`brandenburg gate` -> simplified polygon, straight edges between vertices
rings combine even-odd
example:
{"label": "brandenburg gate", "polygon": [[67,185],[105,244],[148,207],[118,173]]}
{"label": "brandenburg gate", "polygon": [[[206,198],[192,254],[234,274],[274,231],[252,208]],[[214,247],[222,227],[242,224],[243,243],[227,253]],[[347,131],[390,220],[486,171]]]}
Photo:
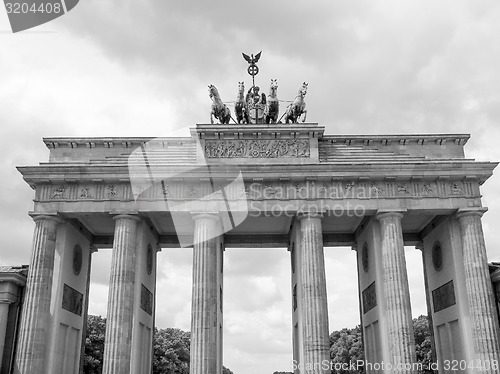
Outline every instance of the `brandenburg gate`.
{"label": "brandenburg gate", "polygon": [[439,373],[445,373],[444,360],[464,360],[485,365],[479,369],[467,367],[460,371],[499,373],[493,362],[499,359],[499,324],[489,275],[481,218],[487,209],[481,205],[480,186],[490,177],[497,163],[476,161],[464,157],[464,146],[470,136],[461,134],[413,135],[324,135],[324,127],[314,123],[293,124],[197,125],[186,138],[49,138],[43,140],[50,151],[49,161],[36,166],[18,167],[25,181],[35,190],[34,208],[30,213],[36,224],[15,363],[15,373],[78,373],[81,365],[92,255],[98,248],[113,248],[109,291],[103,374],[151,373],[152,345],[156,298],[169,296],[156,294],[157,250],[168,247],[193,247],[192,323],[190,373],[222,373],[223,307],[223,264],[225,247],[285,247],[290,254],[293,361],[297,363],[297,373],[329,373],[322,364],[330,360],[326,278],[323,247],[350,246],[357,254],[360,312],[366,361],[386,364],[385,372],[412,373],[416,357],[404,246],[414,246],[421,250],[429,315]]}

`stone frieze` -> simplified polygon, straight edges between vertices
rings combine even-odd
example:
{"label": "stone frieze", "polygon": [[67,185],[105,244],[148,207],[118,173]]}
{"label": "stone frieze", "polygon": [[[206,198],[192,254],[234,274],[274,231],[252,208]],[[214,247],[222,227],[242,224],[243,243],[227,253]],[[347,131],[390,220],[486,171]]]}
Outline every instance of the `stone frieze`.
{"label": "stone frieze", "polygon": [[205,154],[207,158],[305,158],[310,157],[310,146],[309,139],[263,139],[261,140],[206,140],[205,145]]}
{"label": "stone frieze", "polygon": [[412,199],[435,198],[473,198],[480,197],[479,185],[477,181],[426,181],[418,180],[401,182],[392,180],[368,181],[333,180],[329,181],[276,181],[246,182],[238,191],[226,189],[230,181],[192,181],[188,182],[169,180],[165,180],[135,189],[135,198],[130,183],[125,182],[109,184],[104,183],[68,184],[45,184],[37,187],[36,201],[131,201],[135,199],[146,200],[167,200],[190,201],[207,198],[223,198],[220,191],[223,187],[225,195],[235,199],[264,200],[317,200],[368,199]]}

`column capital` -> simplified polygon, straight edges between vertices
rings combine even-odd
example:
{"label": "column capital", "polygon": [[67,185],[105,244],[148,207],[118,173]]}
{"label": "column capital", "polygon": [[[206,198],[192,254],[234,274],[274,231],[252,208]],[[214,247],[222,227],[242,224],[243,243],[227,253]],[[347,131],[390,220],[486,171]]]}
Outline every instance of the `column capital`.
{"label": "column capital", "polygon": [[135,220],[133,221],[139,222],[143,219],[142,218],[136,214],[130,213],[132,214],[118,214],[113,216],[113,220],[126,219]]}
{"label": "column capital", "polygon": [[45,214],[33,213],[29,213],[29,214],[35,222],[42,220],[54,221],[55,222],[58,224],[63,222],[64,221],[61,217],[56,214]]}
{"label": "column capital", "polygon": [[482,217],[483,214],[488,211],[488,208],[484,207],[471,207],[469,208],[461,208],[457,210],[456,217],[460,219],[460,218],[470,216],[477,216]]}
{"label": "column capital", "polygon": [[390,210],[378,209],[374,217],[379,221],[388,218],[397,218],[402,219],[404,215],[407,211],[406,209],[392,210]]}
{"label": "column capital", "polygon": [[5,273],[0,273],[0,285],[9,283],[13,284],[18,287],[20,286],[23,287],[27,284],[26,283],[27,277],[17,272],[9,272]]}
{"label": "column capital", "polygon": [[324,217],[323,212],[316,212],[306,211],[302,211],[297,213],[297,217],[300,221],[301,220],[305,218],[317,218],[321,219]]}
{"label": "column capital", "polygon": [[206,218],[216,220],[214,221],[218,221],[220,219],[219,214],[219,212],[191,212],[192,219],[195,220]]}

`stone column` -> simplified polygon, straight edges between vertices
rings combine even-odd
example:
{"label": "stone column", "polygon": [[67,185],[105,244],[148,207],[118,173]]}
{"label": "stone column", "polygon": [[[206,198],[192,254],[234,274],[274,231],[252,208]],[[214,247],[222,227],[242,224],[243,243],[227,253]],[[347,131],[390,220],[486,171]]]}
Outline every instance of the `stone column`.
{"label": "stone column", "polygon": [[108,306],[103,364],[103,374],[130,374],[130,368],[134,298],[134,290],[137,222],[141,220],[138,216],[130,215],[119,215],[114,217],[115,221],[115,227],[108,299]]}
{"label": "stone column", "polygon": [[322,232],[321,215],[308,213],[297,217],[300,221],[300,252],[301,260],[302,296],[300,300],[303,314],[303,342],[305,373],[330,373],[330,370],[323,368],[321,364],[330,360],[328,314],[326,282]]}
{"label": "stone column", "polygon": [[435,338],[434,331],[434,325],[432,309],[432,304],[431,291],[429,285],[428,273],[425,259],[424,248],[424,243],[420,242],[414,247],[422,252],[422,259],[424,278],[424,287],[426,298],[427,311],[427,315],[429,326],[429,331],[431,350],[431,362],[437,362],[437,354]]}
{"label": "stone column", "polygon": [[42,215],[34,217],[35,227],[32,251],[26,286],[26,295],[22,313],[15,367],[14,372],[21,374],[37,374],[45,371],[46,348],[48,344],[51,298],[56,239],[57,225],[61,220],[55,216]]}
{"label": "stone column", "polygon": [[83,373],[83,367],[85,362],[84,357],[85,359],[85,350],[87,330],[88,311],[90,290],[91,277],[92,259],[93,253],[98,252],[98,248],[91,244],[90,246],[90,250],[88,254],[87,282],[86,286],[86,290],[84,302],[83,317],[83,323],[81,340],[80,359],[80,373]]}
{"label": "stone column", "polygon": [[9,309],[11,302],[12,301],[6,300],[0,300],[0,368],[2,364],[3,354],[5,347],[5,343],[7,328],[8,317],[9,313]]}
{"label": "stone column", "polygon": [[195,221],[194,237],[193,260],[192,311],[191,332],[190,363],[190,374],[214,374],[217,370],[217,331],[219,327],[217,323],[217,299],[218,295],[217,278],[217,246],[216,229],[218,222],[218,216],[214,214],[198,214],[193,217]]}
{"label": "stone column", "polygon": [[[382,266],[383,276],[383,288],[386,307],[387,329],[387,335],[391,365],[401,365],[414,364],[416,360],[415,346],[408,281],[401,222],[403,216],[401,212],[392,211],[390,212],[380,212],[375,216],[380,221]],[[415,370],[400,368],[392,370],[397,373],[411,373]]]}
{"label": "stone column", "polygon": [[[496,315],[496,308],[494,302],[494,296],[489,274],[486,250],[481,221],[481,217],[486,210],[487,209],[460,209],[457,215],[461,230],[466,289],[470,310],[475,358],[481,362],[490,364],[495,360],[499,360],[500,354],[498,332],[498,323]],[[491,365],[486,364],[488,369],[483,372],[498,373],[498,365],[496,370],[491,369]]]}

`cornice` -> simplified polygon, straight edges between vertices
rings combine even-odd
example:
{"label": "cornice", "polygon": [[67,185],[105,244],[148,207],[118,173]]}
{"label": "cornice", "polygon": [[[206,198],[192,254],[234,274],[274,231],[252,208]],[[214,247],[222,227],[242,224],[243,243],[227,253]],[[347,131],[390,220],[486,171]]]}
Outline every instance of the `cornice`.
{"label": "cornice", "polygon": [[17,272],[7,272],[3,273],[0,273],[0,282],[7,282],[15,284],[20,286],[24,286],[26,283],[26,276]]}
{"label": "cornice", "polygon": [[333,143],[353,145],[355,144],[370,145],[383,145],[394,144],[407,145],[410,143],[415,143],[420,145],[435,144],[444,145],[448,143],[453,143],[459,145],[465,145],[470,138],[470,134],[414,134],[366,135],[350,135],[325,135],[321,140]]}
{"label": "cornice", "polygon": [[[224,174],[233,171],[240,171],[246,175],[256,174],[281,176],[281,174],[291,173],[295,176],[303,175],[310,177],[327,175],[351,177],[363,173],[363,177],[415,177],[426,178],[435,176],[440,177],[456,178],[461,176],[465,178],[473,178],[484,180],[491,176],[498,162],[479,162],[468,160],[440,160],[409,162],[392,162],[388,161],[378,162],[367,162],[361,160],[356,162],[323,163],[302,165],[290,164],[255,165],[251,164],[232,164],[210,165],[210,175]],[[61,181],[76,181],[129,180],[129,170],[127,165],[57,164],[48,163],[37,166],[25,166],[17,168],[26,181],[41,182],[53,180]],[[155,174],[169,176],[189,171],[189,175],[184,178],[196,178],[198,173],[205,176],[206,172],[203,168],[198,172],[197,168],[204,166],[195,164],[179,165],[154,165]],[[335,172],[342,175],[333,175]]]}
{"label": "cornice", "polygon": [[[346,134],[340,135],[323,135],[324,127],[316,124],[280,125],[249,125],[244,127],[240,127],[224,125],[218,125],[214,129],[214,125],[208,125],[198,124],[195,130],[199,133],[206,134],[206,132],[221,134],[258,133],[267,132],[271,133],[298,132],[308,133],[314,131],[319,134],[322,141],[341,144],[358,144],[369,145],[380,144],[384,145],[391,144],[399,144],[406,145],[411,142],[423,145],[432,143],[443,145],[450,142],[461,145],[465,145],[470,138],[470,134],[399,134],[365,135]],[[115,147],[132,148],[148,142],[160,143],[165,142],[177,143],[182,142],[193,142],[196,140],[191,137],[47,137],[42,139],[49,149],[59,148],[63,147],[70,148],[91,148],[98,147],[111,148]]]}
{"label": "cornice", "polygon": [[42,139],[48,149],[65,148],[97,148],[95,147],[112,148],[118,147],[127,148],[133,148],[138,147],[146,143],[152,142],[156,144],[165,143],[173,143],[171,144],[186,142],[193,142],[194,140],[189,137],[48,137]]}

